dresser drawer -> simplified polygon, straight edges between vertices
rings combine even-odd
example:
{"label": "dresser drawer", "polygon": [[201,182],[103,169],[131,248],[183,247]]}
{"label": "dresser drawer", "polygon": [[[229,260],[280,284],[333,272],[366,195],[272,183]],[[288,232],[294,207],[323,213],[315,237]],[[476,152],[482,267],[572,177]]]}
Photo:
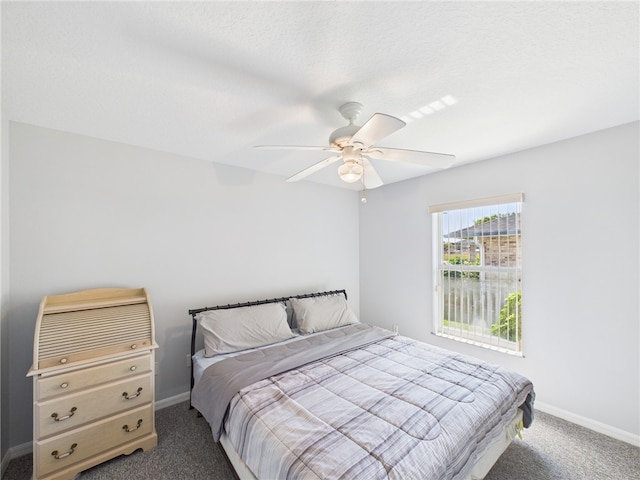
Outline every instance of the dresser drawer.
{"label": "dresser drawer", "polygon": [[61,469],[66,468],[109,449],[116,445],[121,445],[151,433],[153,429],[153,404],[145,406],[96,422],[66,433],[43,441],[36,441],[36,456],[39,477]]}
{"label": "dresser drawer", "polygon": [[37,423],[37,439],[60,433],[88,422],[144,404],[152,401],[153,397],[151,372],[115,382],[83,390],[77,393],[55,398],[35,404],[35,416]]}
{"label": "dresser drawer", "polygon": [[143,373],[152,371],[152,355],[149,353],[145,355],[131,357],[125,360],[120,360],[110,363],[64,373],[47,377],[42,377],[37,379],[37,398],[43,400],[54,396],[73,393],[85,388],[90,387],[116,379],[122,379]]}

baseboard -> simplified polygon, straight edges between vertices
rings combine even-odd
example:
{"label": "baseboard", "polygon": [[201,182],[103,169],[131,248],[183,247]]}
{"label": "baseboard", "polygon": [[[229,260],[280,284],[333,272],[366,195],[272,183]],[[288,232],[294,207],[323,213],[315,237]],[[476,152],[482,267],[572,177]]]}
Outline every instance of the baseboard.
{"label": "baseboard", "polygon": [[156,411],[165,408],[187,401],[189,401],[190,397],[190,393],[189,391],[167,398],[160,400],[155,401],[154,407]]}
{"label": "baseboard", "polygon": [[32,453],[32,441],[27,443],[22,444],[12,447],[10,447],[5,455],[2,460],[1,467],[1,474],[4,475],[6,469],[11,460],[18,458],[22,456],[27,455]]}
{"label": "baseboard", "polygon": [[545,413],[547,413],[581,426],[632,445],[640,447],[640,436],[585,417],[576,414],[536,400],[535,403],[535,408]]}
{"label": "baseboard", "polygon": [[[9,448],[7,452],[2,459],[0,466],[0,477],[2,476],[11,460],[25,455],[32,454],[33,450],[32,442],[26,443]],[[154,408],[156,411],[190,400],[190,393],[189,391],[167,398],[154,402]]]}

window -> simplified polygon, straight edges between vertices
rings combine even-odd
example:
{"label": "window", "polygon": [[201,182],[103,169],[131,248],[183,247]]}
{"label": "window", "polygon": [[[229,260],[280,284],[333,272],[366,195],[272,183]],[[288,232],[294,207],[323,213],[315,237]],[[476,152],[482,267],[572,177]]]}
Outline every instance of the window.
{"label": "window", "polygon": [[522,291],[521,286],[522,244],[521,217],[522,193],[428,207],[433,219],[434,292],[434,330],[437,335],[510,353],[522,354]]}

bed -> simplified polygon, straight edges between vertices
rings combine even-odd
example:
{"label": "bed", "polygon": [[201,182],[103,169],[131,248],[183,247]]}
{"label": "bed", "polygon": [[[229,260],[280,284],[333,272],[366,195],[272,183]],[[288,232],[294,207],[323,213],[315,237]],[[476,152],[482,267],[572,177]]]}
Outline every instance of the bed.
{"label": "bed", "polygon": [[[190,310],[193,321],[191,348],[192,359],[191,404],[209,423],[214,441],[220,442],[240,479],[467,479],[482,479],[513,439],[533,421],[534,390],[530,380],[513,371],[395,334],[387,330],[360,322],[349,308],[345,289]],[[195,350],[199,331],[205,348]]]}

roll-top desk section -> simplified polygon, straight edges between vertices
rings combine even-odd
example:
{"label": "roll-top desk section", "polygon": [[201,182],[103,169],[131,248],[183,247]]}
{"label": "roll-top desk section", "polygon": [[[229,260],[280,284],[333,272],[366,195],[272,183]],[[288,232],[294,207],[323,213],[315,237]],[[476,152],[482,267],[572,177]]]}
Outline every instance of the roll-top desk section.
{"label": "roll-top desk section", "polygon": [[146,289],[105,288],[42,298],[35,329],[33,365],[28,374],[34,378],[33,395],[33,479],[60,480],[72,479],[79,472],[122,454],[129,454],[138,449],[147,450],[158,445],[154,422],[154,351],[156,347],[152,309]]}

